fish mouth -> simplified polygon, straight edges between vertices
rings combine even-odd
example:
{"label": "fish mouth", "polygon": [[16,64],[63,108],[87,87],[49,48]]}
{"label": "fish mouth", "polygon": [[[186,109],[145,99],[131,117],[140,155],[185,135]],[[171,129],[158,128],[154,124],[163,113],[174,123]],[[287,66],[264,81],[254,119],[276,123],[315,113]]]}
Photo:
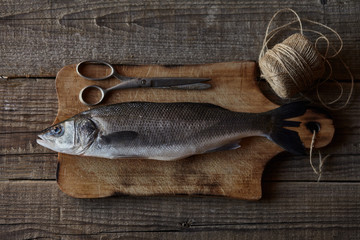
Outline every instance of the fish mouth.
{"label": "fish mouth", "polygon": [[36,140],[37,143],[42,146],[46,147],[46,142],[47,142],[41,134],[38,135],[39,138],[37,139]]}
{"label": "fish mouth", "polygon": [[41,145],[41,146],[54,151],[58,152],[60,150],[57,150],[54,146],[54,144],[50,141],[48,141],[50,140],[45,138],[47,137],[41,134],[39,134],[38,137],[38,139],[36,139],[37,144]]}

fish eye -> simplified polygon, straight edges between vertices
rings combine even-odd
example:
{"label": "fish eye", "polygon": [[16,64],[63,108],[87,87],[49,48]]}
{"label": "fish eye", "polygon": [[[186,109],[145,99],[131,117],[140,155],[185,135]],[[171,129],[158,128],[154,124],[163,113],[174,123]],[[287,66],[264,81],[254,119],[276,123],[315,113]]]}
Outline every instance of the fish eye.
{"label": "fish eye", "polygon": [[55,136],[62,136],[64,131],[63,132],[63,128],[59,125],[56,126],[55,126],[51,129],[50,133]]}

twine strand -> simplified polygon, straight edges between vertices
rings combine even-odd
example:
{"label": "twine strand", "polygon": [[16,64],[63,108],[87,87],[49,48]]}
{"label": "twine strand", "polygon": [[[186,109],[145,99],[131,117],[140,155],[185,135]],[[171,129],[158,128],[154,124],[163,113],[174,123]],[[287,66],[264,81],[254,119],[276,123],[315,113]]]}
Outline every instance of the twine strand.
{"label": "twine strand", "polygon": [[325,102],[321,97],[321,96],[319,92],[319,87],[320,85],[317,86],[316,91],[318,99],[322,105],[329,109],[330,110],[340,110],[345,108],[350,102],[351,98],[353,94],[354,88],[354,77],[348,65],[343,61],[341,57],[338,57],[340,61],[345,68],[349,75],[350,76],[351,84],[350,88],[349,93],[344,104],[338,107],[334,107],[328,106],[337,102],[342,98],[343,94],[343,88],[342,86],[337,80],[333,79],[333,81],[337,83],[340,89],[340,93],[338,97],[334,100],[329,102]]}
{"label": "twine strand", "polygon": [[[339,110],[344,108],[349,104],[354,88],[354,78],[348,66],[339,56],[343,48],[343,41],[340,35],[333,29],[321,23],[307,19],[301,19],[295,11],[289,8],[285,8],[280,10],[273,15],[267,26],[265,35],[259,57],[259,65],[262,73],[262,77],[266,79],[275,92],[282,98],[291,98],[297,94],[303,96],[302,92],[315,87],[318,100],[325,107],[331,110]],[[332,66],[329,60],[338,57],[351,78],[351,85],[349,93],[344,104],[339,107],[335,107],[329,106],[340,101],[345,93],[343,87],[337,80],[332,79],[333,71]],[[319,90],[320,86],[329,80],[334,81],[339,89],[339,94],[334,100],[326,101],[321,97]],[[302,22],[307,22],[321,27],[330,31],[335,35],[339,42],[339,47],[335,48],[324,34],[318,31],[310,29],[304,29]],[[277,16],[283,12],[289,12],[295,15],[295,19],[270,31],[270,29]],[[268,48],[269,42],[283,30],[295,30],[300,32],[293,34],[281,43],[276,44],[272,49]],[[304,32],[310,32],[319,36],[313,45],[304,35]],[[323,54],[319,52],[319,41],[325,41],[326,46]],[[317,81],[324,75],[326,66],[329,72],[323,81]],[[299,24],[299,28],[291,27],[295,23]],[[328,53],[333,50],[332,56]]]}
{"label": "twine strand", "polygon": [[322,175],[323,171],[323,167],[326,160],[331,155],[327,155],[323,158],[321,153],[322,152],[318,151],[319,157],[319,161],[318,168],[317,168],[314,166],[312,158],[313,152],[314,147],[316,138],[316,132],[314,129],[312,139],[310,147],[310,156],[309,161],[312,168],[315,174],[318,176],[317,181],[318,182],[320,182]]}
{"label": "twine strand", "polygon": [[[259,60],[265,53],[268,49],[268,43],[278,32],[283,30],[285,28],[297,22],[299,23],[300,32],[303,36],[302,24],[301,20],[297,13],[293,10],[289,8],[285,8],[280,10],[275,13],[269,22],[267,28],[266,27],[265,37],[263,41],[263,44],[262,49],[260,52]],[[297,20],[291,22],[283,25],[273,30],[269,33],[269,30],[273,22],[277,15],[283,12],[287,12],[289,11],[291,12],[296,16]]]}

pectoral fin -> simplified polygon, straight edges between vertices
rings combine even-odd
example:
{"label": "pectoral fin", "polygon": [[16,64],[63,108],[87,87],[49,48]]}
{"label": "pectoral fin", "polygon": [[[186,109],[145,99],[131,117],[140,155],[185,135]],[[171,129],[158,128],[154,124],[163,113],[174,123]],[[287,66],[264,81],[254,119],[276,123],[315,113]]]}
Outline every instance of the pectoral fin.
{"label": "pectoral fin", "polygon": [[137,138],[139,134],[137,132],[133,131],[121,131],[119,132],[115,132],[107,135],[101,136],[101,141],[105,144],[110,144],[123,143],[131,141]]}
{"label": "pectoral fin", "polygon": [[241,147],[239,143],[240,142],[236,142],[234,143],[230,143],[213,149],[211,149],[205,152],[206,153],[216,152],[218,151],[231,150],[236,149]]}

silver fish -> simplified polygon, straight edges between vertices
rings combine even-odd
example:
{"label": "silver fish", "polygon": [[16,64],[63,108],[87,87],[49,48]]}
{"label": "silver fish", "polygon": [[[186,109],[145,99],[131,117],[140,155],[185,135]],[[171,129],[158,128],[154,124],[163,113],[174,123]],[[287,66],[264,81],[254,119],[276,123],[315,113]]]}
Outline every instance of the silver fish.
{"label": "silver fish", "polygon": [[174,160],[188,157],[188,156],[223,150],[240,148],[239,142],[241,138],[252,136],[263,136],[273,141],[288,151],[297,154],[305,154],[305,148],[299,137],[298,133],[283,127],[298,127],[300,122],[284,120],[303,115],[308,107],[302,102],[291,103],[270,111],[262,113],[248,113],[234,112],[212,104],[204,103],[163,103],[141,102],[126,102],[123,103],[95,108],[78,114],[66,120],[48,128],[38,135],[37,143],[45,147],[62,153],[114,159],[119,158],[140,158],[162,160]]}

